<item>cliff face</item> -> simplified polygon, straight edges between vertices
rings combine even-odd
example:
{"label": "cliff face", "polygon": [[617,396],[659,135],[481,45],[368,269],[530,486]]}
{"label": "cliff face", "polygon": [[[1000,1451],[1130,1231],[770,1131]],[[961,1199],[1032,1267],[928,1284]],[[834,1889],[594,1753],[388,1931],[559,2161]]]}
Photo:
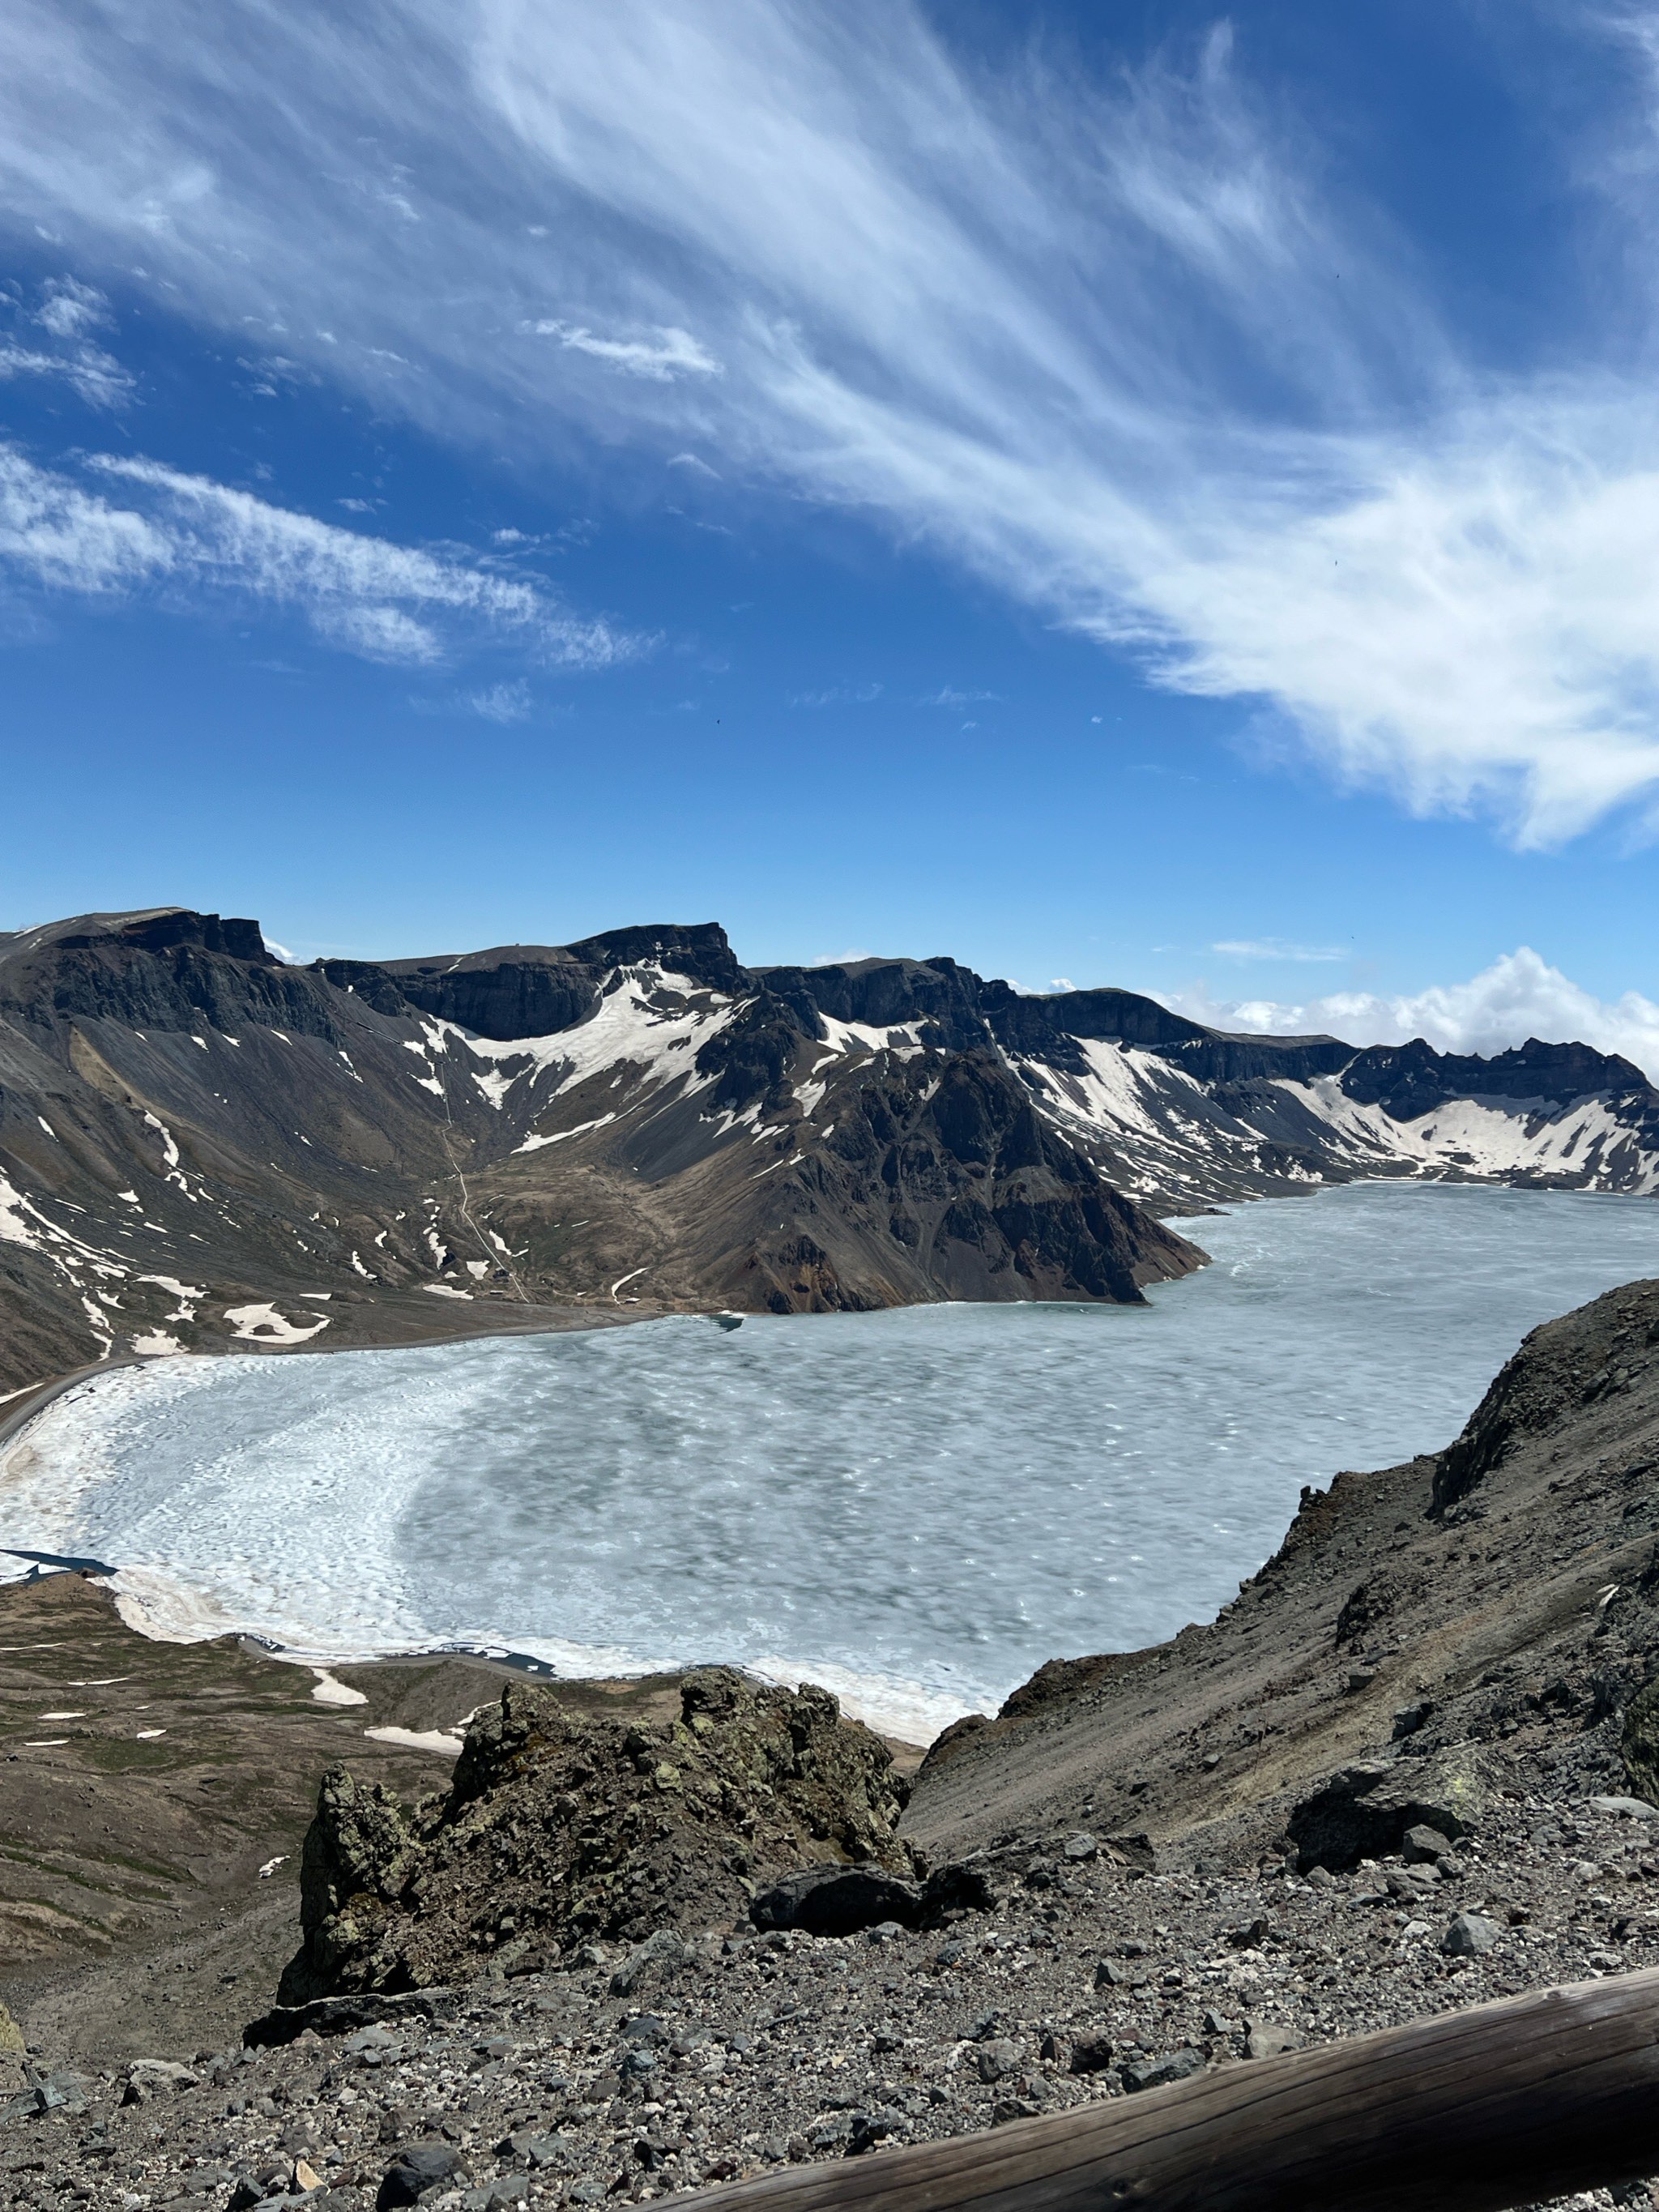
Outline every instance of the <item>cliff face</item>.
{"label": "cliff face", "polygon": [[301,970],[275,961],[253,922],[165,910],[84,919],[0,940],[0,1392],[119,1352],[384,1341],[602,1314],[728,1305],[758,1311],[862,1310],[940,1297],[1138,1299],[1142,1284],[1187,1272],[1201,1255],[1111,1187],[1079,1142],[1048,1118],[981,1025],[963,1046],[842,1035],[740,968],[715,927],[628,930],[576,945],[382,963],[331,961]]}
{"label": "cliff face", "polygon": [[1464,1431],[1443,1452],[1375,1474],[1346,1474],[1304,1502],[1281,1548],[1213,1623],[1148,1650],[1053,1662],[1008,1699],[999,1717],[957,1723],[929,1753],[906,1826],[925,1846],[945,1836],[957,1850],[1016,1827],[1146,1826],[1155,1837],[1226,1838],[1230,1854],[1291,1845],[1312,1861],[1339,1868],[1398,1848],[1414,1818],[1456,1834],[1458,1793],[1653,1790],[1659,1763],[1659,1282],[1633,1283],[1534,1332],[1495,1381]]}

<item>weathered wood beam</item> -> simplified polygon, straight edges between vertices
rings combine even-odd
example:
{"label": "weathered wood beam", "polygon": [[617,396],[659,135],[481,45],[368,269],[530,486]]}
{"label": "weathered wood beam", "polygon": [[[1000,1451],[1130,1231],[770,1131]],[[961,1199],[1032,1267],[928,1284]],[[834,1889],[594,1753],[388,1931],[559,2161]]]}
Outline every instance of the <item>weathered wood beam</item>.
{"label": "weathered wood beam", "polygon": [[702,2193],[697,2212],[1486,2212],[1659,2173],[1659,1969],[1554,1988],[1446,2014],[1272,2060],[1236,2065],[1179,2084],[965,2136],[774,2173]]}

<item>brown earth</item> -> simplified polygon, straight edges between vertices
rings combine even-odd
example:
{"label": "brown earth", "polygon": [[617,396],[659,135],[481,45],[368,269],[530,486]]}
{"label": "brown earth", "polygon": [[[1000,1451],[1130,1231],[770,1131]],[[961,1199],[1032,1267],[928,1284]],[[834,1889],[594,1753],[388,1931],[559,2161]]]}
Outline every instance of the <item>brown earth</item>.
{"label": "brown earth", "polygon": [[[511,1670],[462,1656],[338,1668],[334,1678],[367,1699],[350,1707],[318,1703],[314,1671],[275,1660],[236,1638],[179,1644],[147,1639],[124,1623],[106,1588],[75,1573],[0,1588],[0,1996],[55,2050],[90,2063],[155,2049],[223,2041],[266,2002],[297,1942],[300,1852],[323,1772],[344,1757],[362,1780],[414,1797],[449,1783],[453,1754],[375,1741],[362,1731],[386,1725],[419,1733],[451,1729],[498,1694]],[[679,1708],[676,1683],[654,1678],[638,1682],[562,1686],[574,1709],[651,1723]]]}

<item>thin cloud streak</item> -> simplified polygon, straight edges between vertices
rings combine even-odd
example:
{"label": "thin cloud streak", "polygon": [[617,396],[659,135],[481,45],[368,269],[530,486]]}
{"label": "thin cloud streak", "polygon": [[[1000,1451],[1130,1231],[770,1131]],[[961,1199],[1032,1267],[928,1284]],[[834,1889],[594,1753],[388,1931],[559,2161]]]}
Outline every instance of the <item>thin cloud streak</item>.
{"label": "thin cloud streak", "polygon": [[1221,940],[1212,945],[1212,952],[1229,957],[1257,962],[1337,963],[1349,957],[1342,948],[1306,946],[1272,939],[1266,939]]}
{"label": "thin cloud streak", "polygon": [[450,641],[469,629],[510,635],[548,662],[571,667],[600,667],[629,656],[635,643],[597,621],[578,619],[554,605],[537,584],[474,568],[459,557],[397,544],[270,504],[246,492],[145,459],[109,455],[88,456],[85,470],[111,496],[35,464],[14,447],[0,445],[0,562],[28,582],[94,597],[150,590],[236,592],[299,609],[322,637],[365,658],[417,665],[442,660]]}
{"label": "thin cloud streak", "polygon": [[[631,439],[660,461],[696,447],[732,473],[866,511],[1141,664],[1168,689],[1246,704],[1261,747],[1309,754],[1341,781],[1385,787],[1412,810],[1490,812],[1520,844],[1556,842],[1659,791],[1659,432],[1644,367],[1602,361],[1590,331],[1581,366],[1492,374],[1376,210],[1345,203],[1304,153],[1309,130],[1257,94],[1226,28],[1107,85],[1031,63],[992,83],[944,48],[911,0],[830,8],[788,0],[607,0],[605,6],[381,0],[355,11],[192,0],[105,0],[85,19],[51,0],[17,0],[0,98],[0,198],[21,225],[49,224],[106,277],[139,259],[176,307],[226,330],[258,322],[287,354],[435,429],[544,449],[556,437]],[[1610,222],[1650,228],[1651,152],[1601,180]],[[1658,16],[1644,8],[1582,27],[1659,51]]]}

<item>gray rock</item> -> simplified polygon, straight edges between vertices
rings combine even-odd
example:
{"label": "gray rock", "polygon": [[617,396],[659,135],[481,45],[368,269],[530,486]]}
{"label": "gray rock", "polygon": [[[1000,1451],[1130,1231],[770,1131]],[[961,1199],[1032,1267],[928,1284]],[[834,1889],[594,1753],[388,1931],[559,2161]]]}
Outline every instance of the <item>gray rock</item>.
{"label": "gray rock", "polygon": [[161,2093],[174,2093],[199,2086],[202,2077],[191,2069],[174,2062],[158,2059],[143,2059],[132,2062],[127,2069],[122,2103],[128,2106],[140,2104]]}
{"label": "gray rock", "polygon": [[1170,2054],[1123,2066],[1120,2075],[1125,2090],[1133,2094],[1174,2083],[1203,2071],[1207,2063],[1203,2051],[1187,2046]]}
{"label": "gray rock", "polygon": [[1123,1971],[1109,1960],[1103,1959],[1097,1962],[1093,1978],[1093,1985],[1096,1990],[1121,1986],[1128,1978]]}
{"label": "gray rock", "polygon": [[1436,1829],[1420,1822],[1407,1831],[1402,1840],[1402,1853],[1407,1863],[1437,1862],[1451,1853],[1452,1846],[1450,1839]]}
{"label": "gray rock", "polygon": [[1085,2075],[1103,2072],[1111,2065],[1115,2056],[1115,2045],[1109,2037],[1097,2033],[1085,2033],[1076,2037],[1072,2044],[1069,2063],[1073,2075]]}
{"label": "gray rock", "polygon": [[1249,2060],[1262,2060],[1278,2057],[1302,2047],[1302,2038],[1296,2031],[1281,2023],[1252,2019],[1247,2021],[1244,2055]]}
{"label": "gray rock", "polygon": [[1097,1859],[1099,1855],[1099,1846],[1097,1838],[1086,1832],[1078,1832],[1066,1838],[1062,1846],[1062,1856],[1068,1863],[1083,1863]]}
{"label": "gray rock", "polygon": [[1431,1826],[1443,1838],[1457,1841],[1480,1825],[1491,1797],[1483,1764],[1466,1747],[1422,1759],[1403,1758],[1390,1765],[1368,1761],[1344,1770],[1295,1806],[1287,1826],[1303,1869],[1318,1863],[1337,1870],[1351,1869],[1362,1856],[1382,1857],[1399,1849],[1407,1831],[1419,1824]]}
{"label": "gray rock", "polygon": [[757,1894],[750,1908],[750,1919],[763,1929],[797,1929],[818,1936],[842,1936],[884,1924],[917,1925],[923,1914],[921,1887],[878,1869],[818,1865],[790,1875]]}
{"label": "gray rock", "polygon": [[465,2179],[466,2167],[459,2152],[443,2142],[425,2142],[405,2147],[391,2163],[382,2179],[376,2196],[376,2212],[397,2212],[398,2208],[415,2204],[426,2190],[454,2184]]}
{"label": "gray rock", "polygon": [[1648,1821],[1659,1821],[1659,1808],[1643,1800],[1626,1796],[1592,1796],[1585,1801],[1589,1809],[1603,1814],[1620,1816]]}
{"label": "gray rock", "polygon": [[992,2084],[1018,2070],[1023,2062],[1023,2054],[1019,2045],[1012,2039],[1000,2038],[980,2043],[975,2055],[975,2063],[979,2079],[982,2083]]}
{"label": "gray rock", "polygon": [[857,2155],[872,2148],[876,2143],[908,2132],[908,2123],[903,2113],[890,2109],[880,2108],[853,2114],[848,2149],[849,2154]]}
{"label": "gray rock", "polygon": [[356,2032],[346,2038],[343,2045],[344,2051],[366,2067],[377,2066],[401,2056],[403,2045],[385,2027],[375,2025]]}
{"label": "gray rock", "polygon": [[611,1976],[609,1986],[611,1996],[623,1998],[634,1995],[641,1985],[650,1979],[666,1979],[696,1963],[696,1953],[675,1929],[661,1928],[633,1949]]}
{"label": "gray rock", "polygon": [[1442,1952],[1451,1956],[1483,1954],[1495,1948],[1502,1931],[1498,1923],[1482,1914],[1466,1912],[1455,1916],[1449,1923],[1440,1946]]}

